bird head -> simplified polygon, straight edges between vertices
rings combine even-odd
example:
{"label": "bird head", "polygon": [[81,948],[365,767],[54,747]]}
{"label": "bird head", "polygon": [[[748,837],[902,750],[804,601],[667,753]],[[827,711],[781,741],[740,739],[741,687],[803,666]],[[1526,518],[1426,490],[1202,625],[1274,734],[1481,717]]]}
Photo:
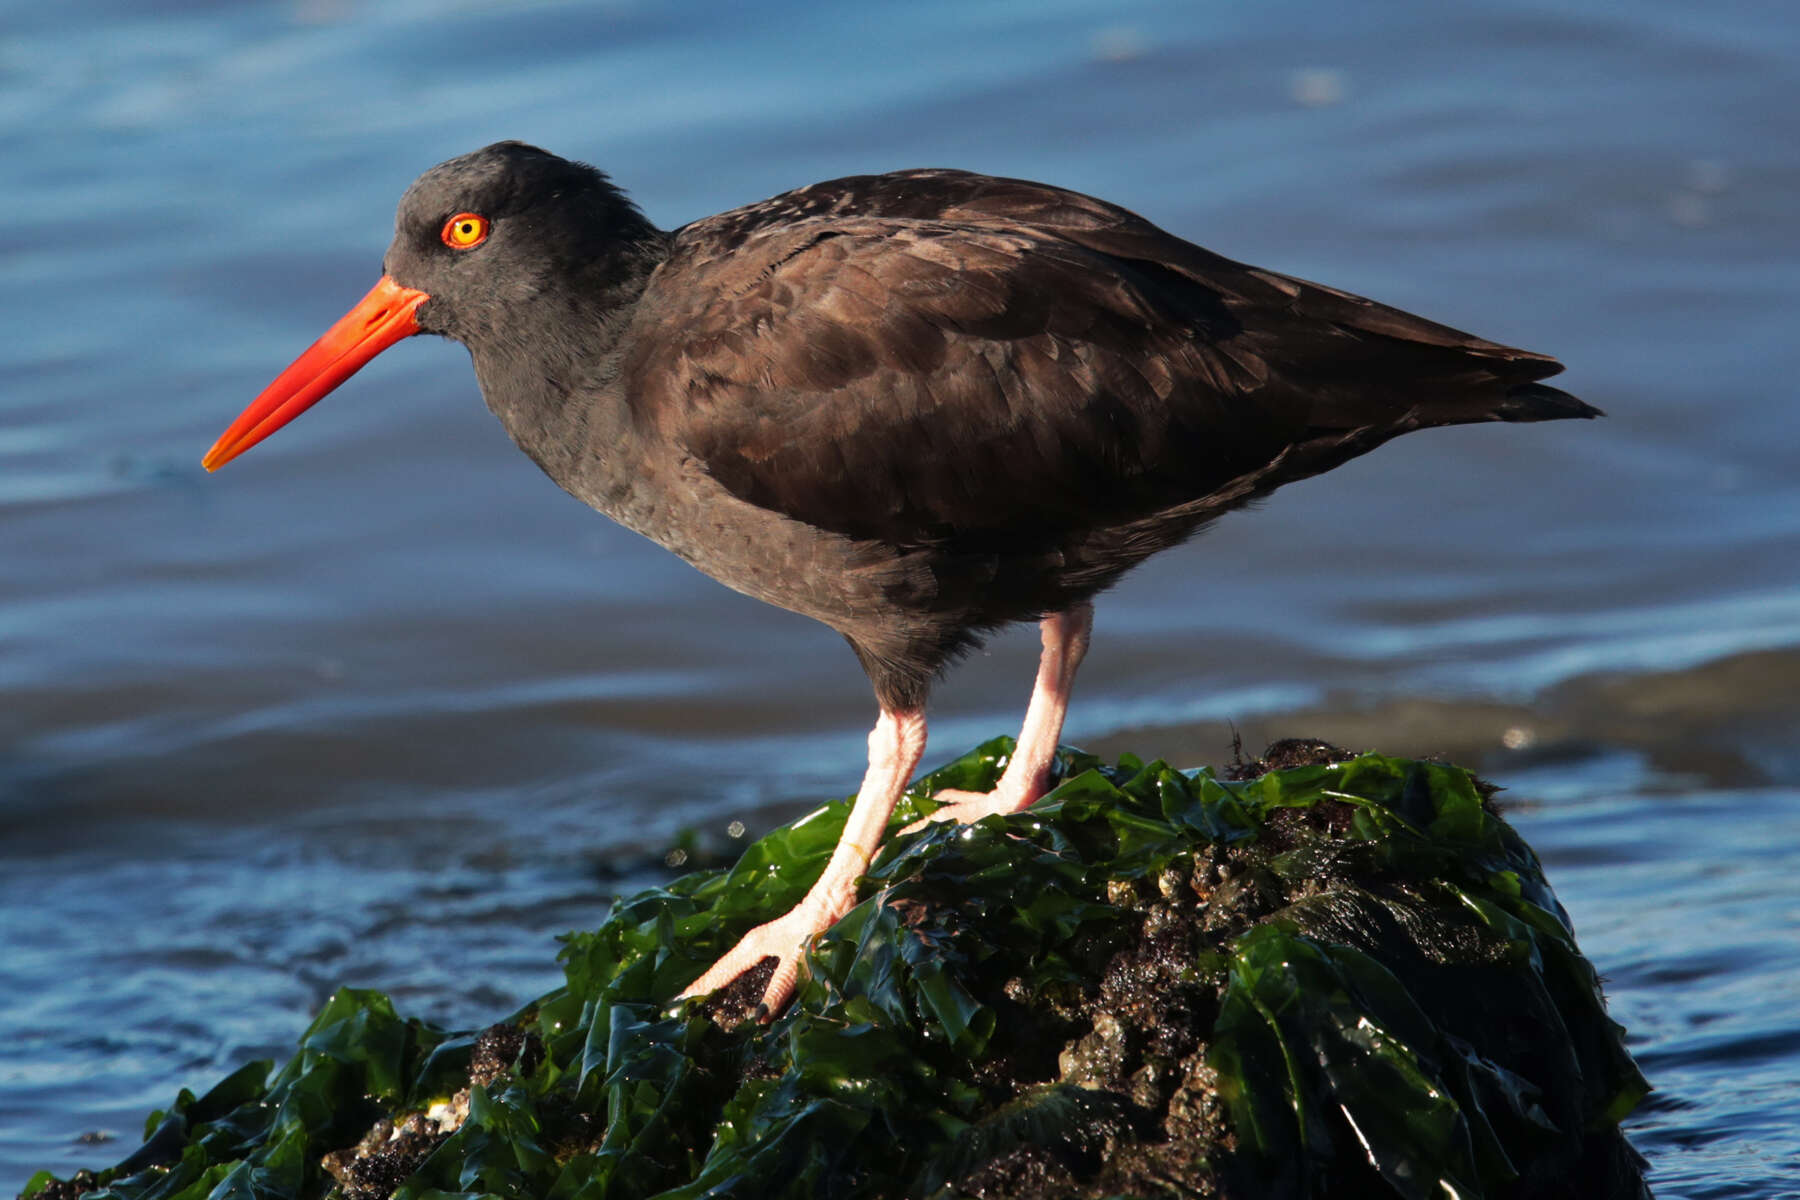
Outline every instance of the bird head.
{"label": "bird head", "polygon": [[547,301],[566,311],[589,283],[602,284],[613,251],[656,232],[600,171],[518,142],[500,142],[433,167],[410,186],[398,206],[394,235],[377,284],[261,393],[214,444],[202,462],[209,472],[237,457],[322,399],[385,349],[416,333],[448,336],[474,348],[486,341],[522,336],[520,315]]}

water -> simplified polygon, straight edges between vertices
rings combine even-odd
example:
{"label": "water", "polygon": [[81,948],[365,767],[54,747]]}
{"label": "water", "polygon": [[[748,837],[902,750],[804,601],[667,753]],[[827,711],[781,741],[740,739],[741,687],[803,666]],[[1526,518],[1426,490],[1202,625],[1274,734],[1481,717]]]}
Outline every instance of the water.
{"label": "water", "polygon": [[1632,1120],[1634,1141],[1652,1160],[1658,1195],[1691,1197],[1795,1195],[1800,1192],[1800,1154],[1795,1151],[1800,1088],[1793,1066],[1800,1057],[1800,1018],[1793,1001],[1800,992],[1800,895],[1796,895],[1794,845],[1800,837],[1800,793],[1791,788],[1673,789],[1643,780],[1635,786],[1607,785],[1601,778],[1532,777],[1546,808],[1518,818],[1519,828],[1540,848],[1561,897],[1577,914],[1579,938],[1607,975],[1613,1017],[1630,1028],[1633,1053],[1658,1090]]}
{"label": "water", "polygon": [[[1567,361],[1569,388],[1613,413],[1605,423],[1449,430],[1407,439],[1280,496],[1143,568],[1103,602],[1069,737],[1205,762],[1225,752],[1216,719],[1280,733],[1354,728],[1394,750],[1401,715],[1507,783],[1659,1092],[1632,1126],[1662,1196],[1766,1196],[1800,1191],[1800,1044],[1793,723],[1800,710],[1800,477],[1793,471],[1800,292],[1800,21],[1778,4],[1493,4],[1472,12],[1422,4],[928,3],[901,7],[621,3],[168,5],[8,4],[0,50],[0,147],[7,165],[0,362],[0,1186],[121,1157],[146,1111],[256,1055],[282,1056],[314,1005],[339,981],[393,990],[408,1010],[463,1024],[486,1021],[555,981],[552,933],[592,924],[682,827],[764,826],[855,781],[873,703],[835,635],[732,594],[556,493],[483,411],[462,351],[424,338],[397,347],[301,423],[212,478],[197,457],[252,394],[373,281],[398,193],[426,165],[505,136],[604,165],[665,227],[833,174],[951,164],[1050,180],[1109,197],[1221,252],[1355,290]],[[999,639],[939,690],[930,762],[1016,724],[1034,653],[1029,633]]]}

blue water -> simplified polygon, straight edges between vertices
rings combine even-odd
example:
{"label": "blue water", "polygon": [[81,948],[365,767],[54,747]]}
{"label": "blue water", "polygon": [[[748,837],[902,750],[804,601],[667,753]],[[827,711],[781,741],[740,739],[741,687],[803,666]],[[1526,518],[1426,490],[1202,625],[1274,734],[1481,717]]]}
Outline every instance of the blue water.
{"label": "blue water", "polygon": [[1656,1193],[1663,1197],[1792,1196],[1800,1193],[1800,1017],[1800,892],[1795,883],[1800,835],[1800,792],[1793,788],[1672,788],[1622,761],[1580,772],[1522,773],[1513,784],[1536,791],[1543,807],[1513,816],[1520,830],[1538,847],[1561,898],[1575,915],[1578,938],[1606,976],[1613,1017],[1629,1028],[1631,1049],[1657,1089],[1630,1124],[1634,1142],[1651,1160]]}
{"label": "blue water", "polygon": [[[592,924],[681,828],[761,827],[855,781],[873,702],[835,635],[730,593],[557,493],[482,408],[462,350],[422,338],[396,348],[301,422],[212,478],[197,458],[263,383],[373,282],[399,191],[427,165],[512,136],[603,165],[665,227],[834,174],[942,164],[1045,179],[1108,197],[1223,253],[1334,284],[1564,359],[1569,388],[1612,413],[1607,422],[1437,431],[1388,446],[1152,562],[1104,600],[1069,732],[1079,742],[1134,727],[1133,750],[1158,754],[1164,726],[1430,698],[1512,794],[1658,1091],[1632,1125],[1661,1196],[1800,1195],[1800,884],[1793,735],[1800,699],[1800,497],[1793,379],[1800,376],[1800,16],[1782,4],[1486,4],[927,3],[898,6],[388,2],[7,4],[0,47],[0,151],[7,165],[0,301],[0,1187],[122,1157],[146,1111],[254,1056],[282,1056],[318,1001],[340,981],[392,990],[411,1012],[478,1024],[555,982],[553,933]],[[1029,632],[1005,637],[949,677],[934,705],[934,761],[1016,724],[1034,652]],[[1556,755],[1507,752],[1483,705],[1534,713],[1579,681],[1660,674],[1671,702],[1576,707]],[[1730,762],[1675,766],[1644,749],[1701,731],[1730,745]],[[1722,692],[1707,670],[1732,655],[1750,667]]]}

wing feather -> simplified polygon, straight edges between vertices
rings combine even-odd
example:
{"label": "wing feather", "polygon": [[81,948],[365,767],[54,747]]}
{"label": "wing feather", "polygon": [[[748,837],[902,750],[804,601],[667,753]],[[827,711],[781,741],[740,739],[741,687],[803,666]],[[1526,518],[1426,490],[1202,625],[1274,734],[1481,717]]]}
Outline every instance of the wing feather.
{"label": "wing feather", "polygon": [[1121,525],[1264,476],[1295,444],[1413,418],[1435,389],[1486,390],[1489,404],[1515,385],[1556,372],[1555,360],[1497,345],[1357,297],[1236,263],[1183,241],[1114,205],[1042,185],[941,170],[835,180],[698,223],[676,233],[674,255],[659,269],[633,319],[656,325],[622,369],[636,420],[653,425],[739,498],[822,529],[902,546],[1006,540],[1015,547],[1050,546],[1081,531]]}

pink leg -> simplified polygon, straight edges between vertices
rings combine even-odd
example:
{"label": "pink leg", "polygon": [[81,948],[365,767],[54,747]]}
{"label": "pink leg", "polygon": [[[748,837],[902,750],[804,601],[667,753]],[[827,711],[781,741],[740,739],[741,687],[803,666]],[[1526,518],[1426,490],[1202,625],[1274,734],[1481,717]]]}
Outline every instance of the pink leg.
{"label": "pink leg", "polygon": [[846,825],[824,872],[802,900],[786,914],[751,930],[726,954],[681,994],[683,998],[715,991],[770,956],[778,959],[776,970],[762,997],[765,1019],[781,1011],[795,991],[801,955],[808,940],[827,929],[854,906],[856,880],[866,871],[893,811],[923,753],[928,729],[923,712],[899,713],[883,710],[869,738],[869,766]]}
{"label": "pink leg", "polygon": [[1018,743],[995,789],[988,794],[953,790],[940,791],[935,797],[947,803],[923,821],[908,827],[907,832],[931,823],[954,820],[966,824],[989,815],[1022,811],[1041,797],[1047,789],[1050,768],[1058,748],[1075,673],[1086,652],[1092,627],[1092,604],[1083,603],[1041,621],[1042,652],[1038,673]]}

